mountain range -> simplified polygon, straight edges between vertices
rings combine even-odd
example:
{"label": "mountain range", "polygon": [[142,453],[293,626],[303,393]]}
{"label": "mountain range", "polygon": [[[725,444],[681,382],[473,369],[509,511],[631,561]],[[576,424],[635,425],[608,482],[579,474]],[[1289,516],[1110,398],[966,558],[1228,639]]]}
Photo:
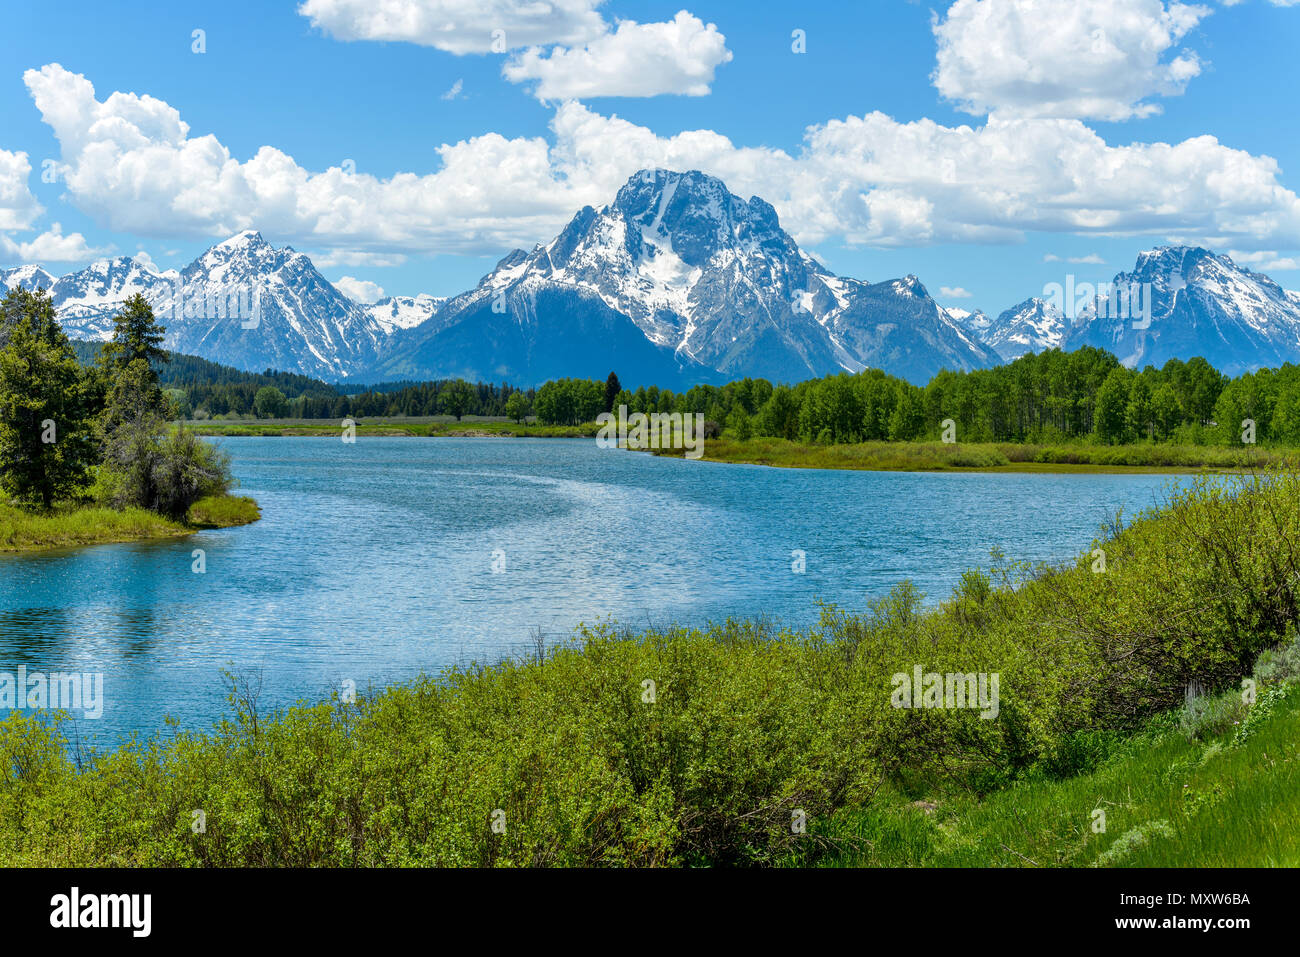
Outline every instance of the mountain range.
{"label": "mountain range", "polygon": [[704,173],[642,170],[603,208],[583,207],[551,242],[509,253],[472,289],[455,296],[388,297],[373,303],[356,302],[332,286],[302,252],[273,246],[252,230],[215,245],[183,269],[162,271],[141,257],[103,260],[59,278],[34,264],[0,271],[0,296],[11,287],[47,288],[70,337],[102,341],[111,331],[111,317],[127,298],[141,292],[168,328],[166,347],[251,371],[273,368],[335,381],[371,382],[455,377],[530,386],[561,376],[603,377],[614,368],[625,383],[679,387],[756,376],[784,382],[874,367],[921,384],[941,369],[972,370],[1004,363],[1028,352],[1091,345],[1111,350],[1127,364],[1142,365],[1201,355],[1227,373],[1300,360],[1300,296],[1203,248],[1170,246],[1141,254],[1133,271],[1115,276],[1113,291],[1083,285],[1028,299],[996,315],[941,307],[915,275],[875,283],[834,274],[801,249],[782,227],[772,206],[757,196],[744,200]]}

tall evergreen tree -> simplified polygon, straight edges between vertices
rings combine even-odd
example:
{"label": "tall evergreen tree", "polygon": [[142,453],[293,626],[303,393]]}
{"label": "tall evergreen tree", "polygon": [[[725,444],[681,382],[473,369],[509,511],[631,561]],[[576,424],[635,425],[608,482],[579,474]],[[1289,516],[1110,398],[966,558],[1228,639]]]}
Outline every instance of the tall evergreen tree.
{"label": "tall evergreen tree", "polygon": [[105,405],[101,423],[101,433],[105,436],[127,420],[139,423],[144,418],[165,418],[171,404],[159,383],[158,366],[169,361],[169,354],[161,348],[166,330],[155,318],[151,307],[141,294],[128,299],[113,321],[114,327],[111,339],[103,346],[100,355],[100,368],[105,390]]}
{"label": "tall evergreen tree", "polygon": [[604,389],[604,411],[608,413],[613,411],[616,399],[622,389],[619,379],[615,372],[611,371],[607,378]]}
{"label": "tall evergreen tree", "polygon": [[91,426],[93,390],[58,322],[52,301],[44,289],[33,293],[15,288],[0,304],[0,331],[5,345],[0,350],[0,488],[18,501],[37,503],[47,509],[60,499],[76,494],[87,483],[89,470],[96,456]]}
{"label": "tall evergreen tree", "polygon": [[119,373],[133,361],[142,360],[147,364],[154,385],[158,382],[157,367],[170,361],[170,354],[162,348],[166,329],[156,320],[152,308],[142,295],[136,294],[125,302],[113,320],[114,326],[112,336],[101,352],[101,363],[110,377]]}

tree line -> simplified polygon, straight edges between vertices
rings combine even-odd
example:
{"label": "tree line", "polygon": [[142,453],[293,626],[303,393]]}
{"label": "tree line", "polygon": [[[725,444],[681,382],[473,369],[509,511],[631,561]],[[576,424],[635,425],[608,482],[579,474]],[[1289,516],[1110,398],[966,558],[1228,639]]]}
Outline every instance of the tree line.
{"label": "tree line", "polygon": [[173,519],[184,519],[192,504],[206,495],[227,492],[232,482],[227,456],[185,429],[169,426],[178,410],[161,385],[157,369],[168,362],[168,354],[161,346],[165,332],[142,295],[128,300],[114,318],[112,337],[96,353],[93,364],[83,365],[58,322],[52,300],[44,290],[12,289],[0,303],[0,488],[16,504],[48,510],[61,503],[94,502],[118,508],[143,507]]}
{"label": "tree line", "polygon": [[[1229,378],[1200,357],[1133,371],[1106,350],[1087,347],[1068,353],[1057,350],[1029,354],[1001,367],[967,372],[942,371],[921,387],[878,370],[835,374],[790,385],[752,378],[676,391],[651,385],[624,390],[613,372],[606,381],[572,378],[549,381],[536,390],[456,379],[421,382],[393,382],[356,389],[286,372],[247,373],[191,356],[172,355],[170,365],[158,365],[159,380],[181,418],[243,417],[325,419],[467,415],[523,420],[534,414],[543,425],[572,425],[594,421],[596,416],[625,404],[631,412],[702,413],[713,426],[743,438],[758,435],[825,444],[939,439],[946,420],[953,420],[960,441],[1031,443],[1086,440],[1112,445],[1140,441],[1188,444],[1237,443],[1250,422],[1256,441],[1300,446],[1300,368],[1290,364]],[[79,357],[93,365],[92,344],[75,343]]]}
{"label": "tree line", "polygon": [[700,413],[735,437],[769,436],[820,444],[941,439],[950,420],[959,441],[1048,444],[1079,439],[1114,445],[1141,441],[1189,444],[1239,444],[1248,432],[1252,441],[1300,446],[1300,367],[1289,364],[1229,378],[1202,358],[1172,359],[1159,368],[1128,369],[1107,351],[1086,346],[1070,353],[1054,350],[1027,355],[1003,366],[967,372],[941,371],[922,387],[877,370],[834,374],[788,386],[750,377],[719,386],[697,385],[681,393],[653,386],[607,393],[610,381],[566,379],[545,383],[537,392],[535,410],[538,420],[553,425],[592,421],[598,413],[625,405],[631,413]]}
{"label": "tree line", "polygon": [[[268,369],[260,373],[243,371],[195,356],[172,352],[168,362],[156,365],[160,384],[174,404],[179,418],[203,420],[224,417],[331,419],[370,417],[408,417],[441,415],[525,418],[531,414],[534,390],[521,390],[505,383],[469,383],[459,378],[424,382],[401,381],[350,388],[304,375]],[[100,344],[73,340],[74,353],[83,365],[95,365]]]}

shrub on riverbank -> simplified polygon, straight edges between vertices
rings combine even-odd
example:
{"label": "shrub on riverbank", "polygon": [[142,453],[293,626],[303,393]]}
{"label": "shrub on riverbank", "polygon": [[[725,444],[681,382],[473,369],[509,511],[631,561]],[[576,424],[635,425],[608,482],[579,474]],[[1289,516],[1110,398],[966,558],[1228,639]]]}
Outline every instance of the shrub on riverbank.
{"label": "shrub on riverbank", "polygon": [[[1182,702],[1188,682],[1227,689],[1295,624],[1300,571],[1300,477],[1272,474],[1203,479],[1059,570],[1005,563],[989,573],[971,571],[948,602],[928,610],[906,584],[859,615],[827,607],[819,627],[796,633],[738,621],[700,631],[669,629],[633,635],[596,627],[536,660],[460,670],[359,698],[260,714],[253,693],[234,693],[235,716],[209,733],[185,733],[86,757],[79,769],[65,753],[57,729],[18,715],[0,723],[0,855],[4,863],[267,865],[514,865],[776,863],[818,836],[818,825],[842,809],[871,809],[885,793],[929,788],[981,795],[1030,779],[1063,778],[1094,769],[1112,743]],[[894,708],[895,676],[923,672],[999,675],[996,717],[971,708]]]}

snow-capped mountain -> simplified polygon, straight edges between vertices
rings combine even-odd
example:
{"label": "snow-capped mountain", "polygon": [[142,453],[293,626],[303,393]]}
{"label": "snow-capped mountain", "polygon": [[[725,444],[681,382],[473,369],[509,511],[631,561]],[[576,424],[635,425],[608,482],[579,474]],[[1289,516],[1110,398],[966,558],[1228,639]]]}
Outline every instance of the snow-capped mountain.
{"label": "snow-capped mountain", "polygon": [[[257,232],[247,231],[214,246],[182,270],[159,271],[152,263],[129,257],[98,261],[81,270],[47,283],[61,322],[71,338],[98,341],[110,337],[113,316],[127,299],[142,293],[167,329],[166,347],[248,370],[275,368],[334,380],[370,367],[387,332],[385,326],[362,306],[342,294],[319,274],[308,257],[289,248],[275,249]],[[0,282],[28,284],[53,277],[11,270],[0,273]],[[411,307],[421,313],[423,305]]]}
{"label": "snow-capped mountain", "polygon": [[251,230],[215,245],[183,270],[159,271],[148,259],[109,258],[57,279],[35,264],[0,271],[0,289],[47,287],[69,336],[100,341],[110,334],[112,317],[130,295],[143,294],[168,329],[166,347],[248,370],[279,369],[335,380],[463,377],[529,386],[563,376],[603,377],[614,368],[625,383],[680,387],[752,376],[787,382],[871,366],[922,384],[941,369],[981,369],[1049,348],[1104,347],[1132,366],[1200,355],[1228,374],[1300,360],[1300,295],[1203,248],[1166,247],[1141,254],[1132,273],[1121,273],[1100,295],[1031,298],[991,319],[982,312],[940,307],[915,276],[875,283],[835,275],[797,247],[765,200],[732,195],[721,181],[701,173],[646,170],[632,177],[605,208],[584,207],[550,243],[508,254],[475,288],[454,297],[393,296],[368,305],[351,300],[322,277],[308,257],[287,247],[277,249]]}
{"label": "snow-capped mountain", "polygon": [[1009,362],[1023,355],[1060,347],[1066,331],[1066,322],[1063,311],[1054,304],[1036,296],[1002,312],[994,319],[988,320],[979,334],[982,342],[998,353],[1002,360]]}
{"label": "snow-capped mountain", "polygon": [[398,329],[409,329],[428,321],[448,298],[422,294],[413,297],[407,296],[397,296],[381,298],[372,304],[365,306],[366,310],[387,335]]}
{"label": "snow-capped mountain", "polygon": [[1228,257],[1197,247],[1163,247],[1140,254],[1133,271],[1116,275],[1109,294],[1102,294],[1072,322],[1062,346],[1068,350],[1088,344],[1109,350],[1129,367],[1164,364],[1168,359],[1201,356],[1228,375],[1300,361],[1300,298],[1288,293],[1269,278],[1239,266]]}
{"label": "snow-capped mountain", "polygon": [[277,368],[329,379],[346,378],[371,365],[387,333],[365,308],[340,292],[317,271],[309,258],[289,247],[273,248],[258,232],[246,231],[211,248],[179,273],[179,293],[171,311],[162,316],[169,329],[169,347],[247,369]]}
{"label": "snow-capped mountain", "polygon": [[988,329],[992,321],[981,309],[969,310],[956,307],[947,307],[946,311],[952,319],[958,323],[962,328],[975,335],[977,339],[983,340],[983,335]]}
{"label": "snow-capped mountain", "polygon": [[82,270],[59,278],[48,288],[65,331],[71,338],[97,341],[107,339],[112,332],[112,317],[126,300],[137,294],[143,294],[155,307],[169,298],[179,273],[175,271],[160,272],[152,264],[129,257],[97,261]]}
{"label": "snow-capped mountain", "polygon": [[0,270],[0,298],[12,289],[21,288],[31,292],[39,288],[49,289],[55,283],[55,277],[39,266],[30,264],[8,269]]}
{"label": "snow-capped mountain", "polygon": [[559,375],[602,375],[616,365],[624,382],[682,384],[757,376],[792,382],[837,371],[878,367],[919,382],[943,368],[971,369],[994,364],[998,359],[938,306],[915,277],[875,285],[834,275],[801,250],[779,224],[775,210],[758,196],[743,201],[718,180],[701,173],[645,170],[628,179],[612,203],[598,210],[585,206],[549,244],[512,252],[472,290],[449,300],[437,312],[435,321],[393,334],[378,370],[386,377],[437,377],[451,375],[534,384]]}

